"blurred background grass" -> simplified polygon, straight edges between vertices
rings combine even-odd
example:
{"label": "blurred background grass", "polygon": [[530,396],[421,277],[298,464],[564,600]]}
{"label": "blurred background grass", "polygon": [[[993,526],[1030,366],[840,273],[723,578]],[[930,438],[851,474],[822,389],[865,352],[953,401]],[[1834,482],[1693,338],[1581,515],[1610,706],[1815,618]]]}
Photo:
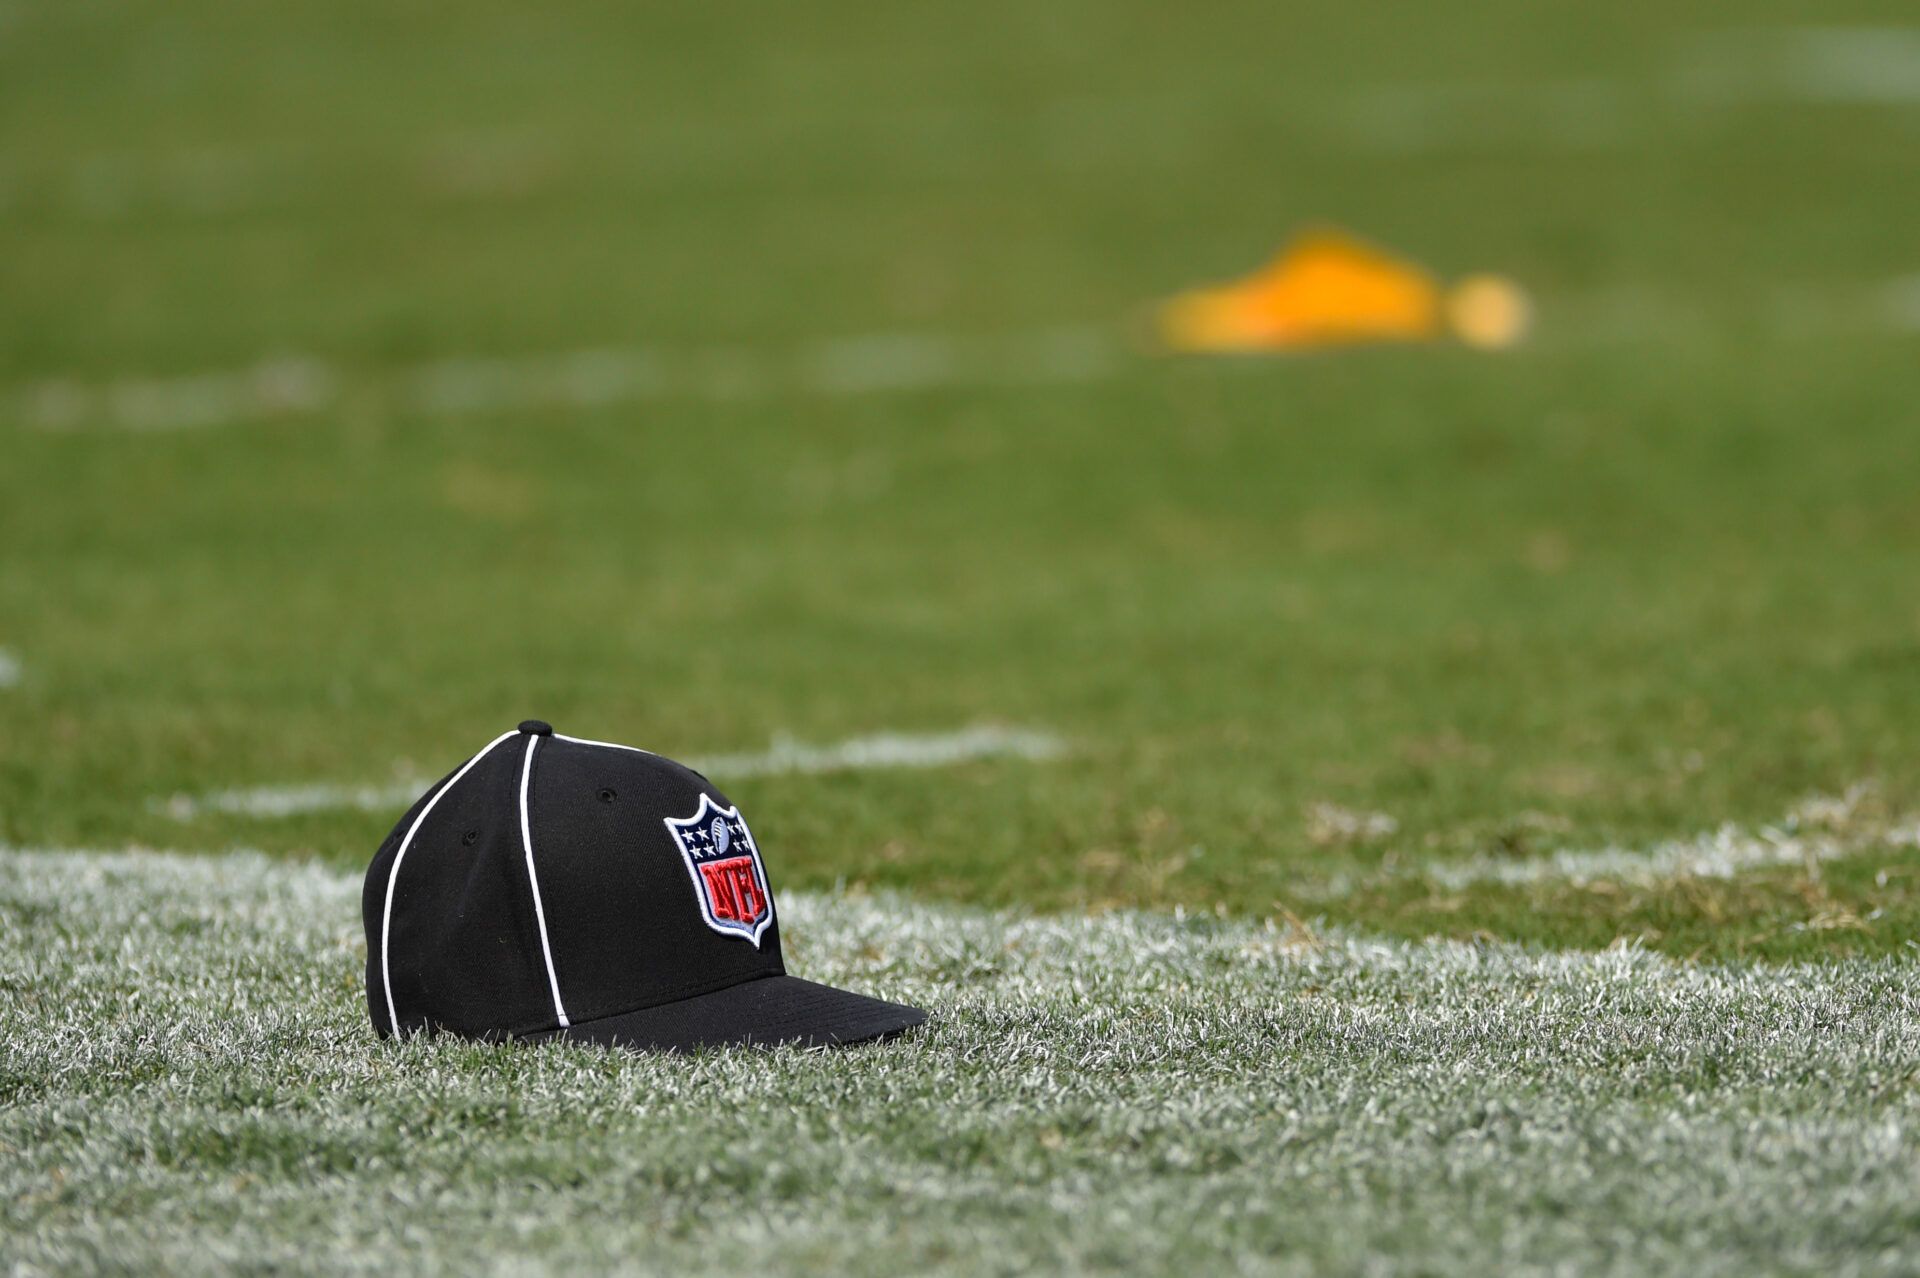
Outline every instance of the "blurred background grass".
{"label": "blurred background grass", "polygon": [[[1688,1],[1577,14],[1530,5],[717,5],[7,4],[0,11],[0,637],[23,673],[0,699],[0,837],[15,843],[247,845],[361,861],[393,814],[172,818],[153,799],[227,786],[437,775],[521,716],[682,756],[993,721],[1056,731],[1073,746],[1063,761],[720,782],[748,805],[781,883],[876,883],[995,902],[1315,908],[1373,927],[1795,952],[1897,946],[1919,916],[1907,873],[1755,881],[1721,901],[1556,899],[1505,890],[1334,898],[1299,891],[1388,861],[1649,840],[1776,818],[1802,795],[1871,780],[1889,812],[1907,808],[1920,781],[1916,467],[1920,62],[1901,6],[1792,7]],[[1273,361],[1158,360],[1136,344],[1142,307],[1175,288],[1250,268],[1303,221],[1344,222],[1449,274],[1494,267],[1526,281],[1540,306],[1537,339],[1508,356],[1409,348]],[[663,387],[593,402],[496,394],[482,373],[457,413],[421,399],[422,375],[587,351],[642,353]],[[261,368],[291,368],[293,391],[185,429],[141,431],[138,404]],[[929,341],[954,367],[920,386],[825,377],[822,358]],[[1316,838],[1317,803],[1393,816],[1388,842]],[[1859,926],[1793,930],[1837,909]]]}

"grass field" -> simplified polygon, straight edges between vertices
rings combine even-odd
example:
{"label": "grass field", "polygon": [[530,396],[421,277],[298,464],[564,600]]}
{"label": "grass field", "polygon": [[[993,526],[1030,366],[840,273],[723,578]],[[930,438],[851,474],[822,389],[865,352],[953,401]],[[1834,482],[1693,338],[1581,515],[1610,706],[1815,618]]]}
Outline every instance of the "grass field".
{"label": "grass field", "polygon": [[[1908,1270],[1920,1241],[1914,986],[1920,960],[1920,248],[1920,29],[1902,6],[1672,3],[1574,15],[1542,6],[733,4],[662,13],[586,6],[0,2],[0,847],[0,1268],[45,1269],[482,1267],[1285,1270]],[[523,717],[703,761],[749,815],[793,918],[794,968],[930,1005],[930,1033],[882,1051],[670,1062],[375,1043],[356,1004],[353,878],[417,787]],[[1413,347],[1277,360],[1163,359],[1139,340],[1153,299],[1255,266],[1293,226],[1339,221],[1451,274],[1501,269],[1534,291],[1538,334],[1509,354]]]}
{"label": "grass field", "polygon": [[1156,915],[1008,920],[945,906],[789,894],[783,916],[810,973],[933,1002],[941,1014],[928,1033],[875,1049],[722,1053],[692,1062],[549,1048],[505,1051],[446,1041],[373,1049],[363,1021],[354,877],[251,858],[190,859],[26,854],[0,862],[0,903],[20,929],[3,975],[33,1023],[8,1026],[0,1121],[10,1258],[25,1268],[162,1269],[754,1272],[1270,1271],[1901,1272],[1911,1268],[1920,966],[1889,959],[1741,970],[1678,964],[1643,951],[1542,956],[1503,945],[1374,942]]}

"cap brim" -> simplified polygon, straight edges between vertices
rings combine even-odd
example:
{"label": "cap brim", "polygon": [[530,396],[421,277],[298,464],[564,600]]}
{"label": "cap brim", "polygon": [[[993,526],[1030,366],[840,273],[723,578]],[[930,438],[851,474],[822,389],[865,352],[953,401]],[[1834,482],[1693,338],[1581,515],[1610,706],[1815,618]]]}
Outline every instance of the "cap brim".
{"label": "cap brim", "polygon": [[642,1051],[690,1051],[706,1047],[800,1045],[812,1047],[839,1046],[888,1038],[927,1021],[924,1010],[860,995],[785,975],[772,975],[680,1001],[603,1018],[528,1037],[532,1041],[562,1040]]}

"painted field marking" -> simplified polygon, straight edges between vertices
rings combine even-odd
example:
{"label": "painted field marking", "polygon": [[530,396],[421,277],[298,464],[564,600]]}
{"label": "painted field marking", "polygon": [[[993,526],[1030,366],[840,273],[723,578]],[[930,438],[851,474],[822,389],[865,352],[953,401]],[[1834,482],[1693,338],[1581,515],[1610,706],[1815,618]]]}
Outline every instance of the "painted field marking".
{"label": "painted field marking", "polygon": [[1805,100],[1880,105],[1920,105],[1920,27],[1804,27],[1788,34],[1786,86]]}
{"label": "painted field marking", "polygon": [[1920,272],[1890,281],[1881,291],[1882,310],[1887,323],[1895,329],[1910,332],[1920,332]]}
{"label": "painted field marking", "polygon": [[[1110,377],[1125,364],[1118,337],[1087,325],[984,336],[914,333],[887,333],[827,339],[783,350],[740,347],[678,348],[595,348],[514,356],[441,358],[398,371],[388,396],[394,407],[435,416],[464,417],[545,409],[589,409],[645,402],[743,402],[790,394],[848,397],[928,389],[1085,383]],[[128,377],[92,384],[61,377],[30,384],[13,396],[13,414],[28,427],[53,432],[100,429],[153,433],[324,413],[345,400],[346,375],[324,359],[311,355],[267,360],[249,368],[164,377]]]}
{"label": "painted field marking", "polygon": [[[925,734],[891,732],[865,735],[825,745],[813,745],[778,736],[766,751],[708,756],[685,761],[692,767],[725,780],[783,774],[813,775],[847,771],[936,768],[989,758],[1015,758],[1039,761],[1060,757],[1068,747],[1059,737],[1035,730],[982,725],[947,733]],[[405,778],[386,783],[351,785],[321,783],[217,790],[199,794],[180,793],[150,801],[150,808],[184,821],[210,812],[265,820],[331,810],[403,811],[433,783],[431,778]]]}
{"label": "painted field marking", "polygon": [[458,416],[551,406],[594,407],[658,398],[671,392],[665,359],[644,350],[601,348],[521,357],[447,359],[426,364],[405,375],[406,397],[411,406],[429,414]]}
{"label": "painted field marking", "polygon": [[239,370],[205,372],[175,377],[129,377],[92,385],[61,377],[32,384],[16,397],[14,409],[23,423],[41,430],[60,431],[102,426],[132,432],[160,432],[219,426],[236,422],[314,413],[333,406],[338,396],[338,377],[326,363],[313,357],[276,357]]}
{"label": "painted field marking", "polygon": [[1769,29],[1727,30],[1691,41],[1672,81],[1677,93],[1698,100],[1738,103],[1775,101],[1902,108],[1920,104],[1920,26],[1863,26],[1817,25]]}
{"label": "painted field marking", "polygon": [[1352,895],[1371,881],[1423,881],[1453,891],[1482,885],[1521,886],[1548,883],[1579,885],[1598,882],[1641,885],[1681,879],[1728,879],[1750,870],[1787,866],[1812,866],[1877,851],[1920,848],[1920,820],[1868,819],[1861,809],[1874,788],[1864,782],[1837,796],[1814,796],[1797,803],[1780,822],[1749,829],[1732,824],[1643,848],[1562,849],[1535,857],[1507,857],[1483,854],[1461,859],[1409,860],[1367,875],[1339,875],[1320,885],[1305,885],[1301,895],[1316,899],[1336,899]]}
{"label": "painted field marking", "polygon": [[24,673],[22,664],[17,656],[8,649],[0,648],[0,688],[11,688],[17,686],[21,681]]}
{"label": "painted field marking", "polygon": [[[587,409],[646,402],[741,402],[791,394],[845,397],[928,389],[1082,383],[1113,376],[1125,363],[1119,338],[1088,325],[979,336],[932,333],[889,333],[831,338],[790,347],[602,347],[511,356],[444,358],[404,368],[391,378],[367,377],[365,390],[401,410],[451,418],[544,409]],[[12,397],[13,414],[26,426],[53,432],[100,428],[137,432],[161,432],[320,414],[346,400],[347,373],[317,355],[270,358],[248,368],[163,377],[124,377],[96,384],[58,377],[27,385]]]}
{"label": "painted field marking", "polygon": [[1841,859],[1871,850],[1920,847],[1920,824],[1886,829],[1866,838],[1849,838],[1828,834],[1800,834],[1772,826],[1749,832],[1731,824],[1690,838],[1662,843],[1646,849],[1607,848],[1587,851],[1561,850],[1540,858],[1521,860],[1480,857],[1458,862],[1435,862],[1422,867],[1416,874],[1442,887],[1457,889],[1480,884],[1519,885],[1558,881],[1578,885],[1597,881],[1642,884],[1681,878],[1726,879],[1752,869],[1808,865]]}

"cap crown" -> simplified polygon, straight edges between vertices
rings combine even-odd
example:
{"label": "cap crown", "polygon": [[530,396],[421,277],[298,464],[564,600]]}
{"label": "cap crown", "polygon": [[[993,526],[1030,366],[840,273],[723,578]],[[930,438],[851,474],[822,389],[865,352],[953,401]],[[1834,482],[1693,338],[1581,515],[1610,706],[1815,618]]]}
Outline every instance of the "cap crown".
{"label": "cap crown", "polygon": [[497,739],[420,798],[384,842],[368,871],[362,900],[368,943],[369,1015],[381,1035],[436,1029],[485,1038],[527,1035],[675,1001],[784,971],[773,904],[758,848],[737,809],[702,775],[663,757],[635,749],[556,735],[540,723]]}

